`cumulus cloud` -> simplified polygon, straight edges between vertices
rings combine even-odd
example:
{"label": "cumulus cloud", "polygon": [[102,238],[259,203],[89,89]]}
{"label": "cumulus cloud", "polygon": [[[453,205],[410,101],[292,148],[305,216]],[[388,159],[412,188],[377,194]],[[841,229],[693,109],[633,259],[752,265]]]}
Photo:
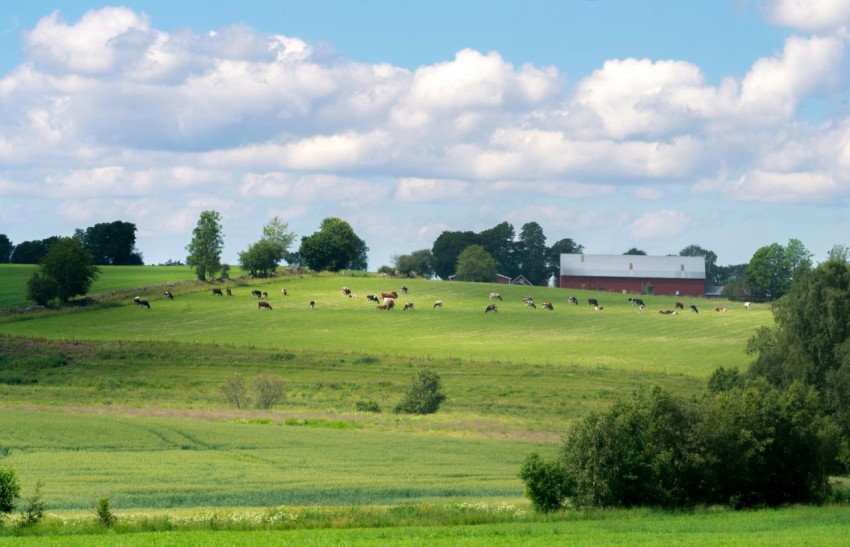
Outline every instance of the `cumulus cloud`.
{"label": "cumulus cloud", "polygon": [[671,238],[683,233],[691,227],[693,220],[687,215],[681,212],[672,210],[661,210],[642,215],[629,224],[627,234],[629,236],[636,239],[641,240],[661,238]]}
{"label": "cumulus cloud", "polygon": [[767,19],[774,24],[814,32],[835,29],[850,25],[850,4],[843,0],[768,0],[760,6]]}

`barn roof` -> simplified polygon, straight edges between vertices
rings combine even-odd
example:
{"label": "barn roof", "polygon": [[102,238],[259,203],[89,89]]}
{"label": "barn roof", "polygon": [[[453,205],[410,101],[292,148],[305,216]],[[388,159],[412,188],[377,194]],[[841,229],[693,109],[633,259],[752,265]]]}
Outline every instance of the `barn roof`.
{"label": "barn roof", "polygon": [[684,279],[705,280],[705,261],[703,257],[620,255],[560,254],[561,276],[623,277],[670,279]]}

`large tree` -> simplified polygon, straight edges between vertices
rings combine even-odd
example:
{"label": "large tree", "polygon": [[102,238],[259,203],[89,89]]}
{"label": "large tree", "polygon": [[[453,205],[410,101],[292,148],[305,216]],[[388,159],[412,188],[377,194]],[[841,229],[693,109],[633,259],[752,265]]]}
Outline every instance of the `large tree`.
{"label": "large tree", "polygon": [[507,222],[503,222],[491,228],[480,232],[478,236],[479,244],[492,256],[496,263],[498,273],[505,275],[512,278],[519,274],[519,271],[516,259],[516,252],[515,231],[513,226]]}
{"label": "large tree", "polygon": [[53,243],[59,240],[59,236],[52,236],[42,240],[25,241],[15,246],[11,256],[11,262],[17,264],[39,264],[47,251],[47,248]]}
{"label": "large tree", "polygon": [[462,251],[458,258],[456,269],[456,275],[459,280],[464,281],[489,282],[493,281],[497,272],[496,267],[496,263],[492,256],[480,245],[471,245]]}
{"label": "large tree", "polygon": [[569,238],[564,238],[554,243],[547,251],[547,270],[553,272],[560,272],[560,254],[580,254],[584,253],[584,247]]}
{"label": "large tree", "polygon": [[77,229],[74,235],[83,241],[84,248],[92,255],[95,265],[142,265],[142,256],[135,247],[137,227],[134,223],[119,221],[114,221],[109,223],[99,223],[89,227],[85,231]]}
{"label": "large tree", "polygon": [[798,239],[790,239],[786,246],[776,243],[762,247],[755,252],[745,271],[745,278],[749,287],[757,297],[777,299],[784,295],[790,287],[793,280],[803,276],[812,268],[811,254]]}
{"label": "large tree", "polygon": [[263,229],[263,237],[258,241],[250,245],[248,249],[239,253],[239,264],[242,269],[249,272],[251,276],[264,277],[273,274],[281,261],[289,255],[288,248],[295,239],[295,234],[288,231],[288,225],[276,216]]}
{"label": "large tree", "polygon": [[433,256],[430,249],[421,249],[405,255],[397,255],[393,257],[393,261],[395,270],[403,275],[416,275],[426,277],[430,277],[433,273]]}
{"label": "large tree", "polygon": [[34,277],[39,276],[41,280],[51,280],[55,287],[55,296],[64,302],[69,300],[74,296],[86,294],[99,273],[99,269],[93,263],[91,255],[84,248],[80,240],[72,237],[61,238],[50,245],[41,262],[40,271],[33,273]]}
{"label": "large tree", "polygon": [[323,220],[318,231],[309,236],[302,237],[300,249],[298,253],[302,262],[310,268],[317,271],[339,271],[345,269],[366,270],[368,249],[365,242],[354,231],[348,222],[335,217],[330,217]]}
{"label": "large tree", "polygon": [[209,278],[214,279],[217,273],[222,270],[221,257],[223,246],[223,231],[221,223],[221,216],[217,211],[207,210],[201,213],[197,224],[193,232],[193,239],[186,248],[189,254],[186,261],[187,265],[194,267],[198,279],[203,280]]}
{"label": "large tree", "polygon": [[548,249],[546,245],[546,238],[542,228],[537,222],[529,222],[522,226],[516,246],[516,254],[518,258],[520,271],[532,284],[537,285],[548,277],[551,272],[547,271],[548,259]]}
{"label": "large tree", "polygon": [[622,254],[627,255],[645,256],[648,254],[644,251],[633,247]]}
{"label": "large tree", "polygon": [[6,263],[10,262],[12,253],[14,249],[14,246],[11,241],[6,234],[0,234],[0,263]]}
{"label": "large tree", "polygon": [[455,273],[458,257],[463,250],[471,245],[480,243],[478,235],[470,231],[461,232],[453,231],[444,231],[438,237],[432,246],[433,266],[435,272],[440,278],[445,279]]}
{"label": "large tree", "polygon": [[716,264],[717,260],[717,255],[713,251],[705,249],[695,244],[691,244],[680,251],[678,254],[683,257],[703,257],[705,262],[705,267],[706,281],[711,285],[721,285],[718,268]]}

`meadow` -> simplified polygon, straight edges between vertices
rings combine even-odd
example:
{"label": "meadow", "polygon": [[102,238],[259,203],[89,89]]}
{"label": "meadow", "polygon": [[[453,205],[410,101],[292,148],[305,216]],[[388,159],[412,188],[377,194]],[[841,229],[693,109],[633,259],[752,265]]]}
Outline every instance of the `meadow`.
{"label": "meadow", "polygon": [[[271,542],[407,544],[411,542],[480,544],[564,542],[645,544],[690,539],[692,543],[773,543],[778,536],[798,545],[818,537],[824,545],[847,525],[829,509],[794,508],[748,515],[717,509],[693,515],[623,512],[533,514],[517,474],[521,461],[533,450],[552,455],[571,422],[643,386],[659,385],[679,393],[697,393],[717,366],[746,368],[750,358],[743,349],[756,328],[773,323],[767,304],[748,311],[734,302],[679,299],[699,306],[700,314],[658,315],[658,309],[672,309],[675,298],[647,296],[647,311],[640,315],[625,295],[530,287],[334,275],[284,275],[268,280],[239,279],[215,284],[196,282],[188,269],[177,267],[104,268],[86,305],[54,310],[27,310],[20,296],[31,269],[0,266],[0,299],[11,304],[0,315],[0,467],[14,467],[21,479],[24,498],[42,481],[49,515],[40,529],[29,531],[6,525],[0,533],[9,537],[34,533],[70,544],[98,543],[121,531],[124,544]],[[248,379],[271,372],[286,381],[286,401],[270,410],[237,409],[222,398],[218,387],[234,372]],[[435,415],[411,416],[391,412],[416,370],[430,368],[440,373],[447,400]],[[398,300],[415,302],[414,311],[380,311],[364,296],[402,287],[410,290]],[[113,502],[120,524],[108,530],[91,524],[93,503],[104,494]],[[554,311],[526,308],[523,295],[554,302]],[[491,290],[502,292],[498,313],[483,313]],[[272,311],[258,309],[253,289],[268,291]],[[358,401],[377,402],[381,412],[357,412]],[[583,301],[596,296],[605,310],[596,313]],[[212,296],[212,288],[231,288],[233,296]],[[150,310],[133,304],[136,295],[151,301]],[[340,287],[349,286],[358,298],[343,297]],[[578,296],[581,305],[567,305],[568,296]],[[163,297],[164,286],[176,295],[173,301]]]}

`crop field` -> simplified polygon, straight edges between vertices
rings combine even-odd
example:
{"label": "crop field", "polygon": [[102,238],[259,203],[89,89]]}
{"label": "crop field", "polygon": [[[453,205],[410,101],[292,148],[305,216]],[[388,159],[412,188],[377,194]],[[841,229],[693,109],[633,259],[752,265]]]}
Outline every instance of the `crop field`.
{"label": "crop field", "polygon": [[[41,481],[49,516],[34,538],[9,525],[0,527],[0,537],[21,543],[61,536],[63,545],[107,543],[123,530],[122,544],[246,543],[403,544],[629,543],[636,544],[680,542],[726,544],[774,543],[773,527],[791,544],[827,544],[848,526],[831,509],[796,508],[745,515],[718,509],[697,515],[623,512],[534,514],[524,496],[518,469],[529,451],[554,454],[570,423],[636,389],[654,384],[679,393],[697,393],[717,366],[747,368],[746,342],[758,327],[773,324],[769,306],[682,298],[686,311],[664,316],[657,310],[674,308],[676,298],[647,296],[643,315],[628,302],[629,295],[530,287],[334,275],[284,275],[267,280],[240,279],[213,284],[194,281],[190,269],[178,267],[103,268],[87,304],[56,310],[23,310],[29,303],[22,298],[32,267],[0,267],[0,340],[0,466],[17,470],[25,498]],[[219,387],[234,373],[251,380],[269,372],[286,381],[286,400],[271,409],[237,408],[223,399]],[[439,373],[447,399],[435,415],[417,416],[392,413],[415,372],[426,367]],[[395,290],[404,285],[410,290],[396,301],[415,303],[414,311],[380,310],[365,295]],[[92,508],[99,496],[108,496],[120,519],[109,530],[92,524]],[[267,291],[271,310],[259,309],[251,290]],[[493,290],[503,294],[496,313],[483,313]],[[375,402],[378,412],[356,411],[361,401]],[[585,299],[598,298],[605,310],[594,312]],[[212,288],[231,289],[233,296],[213,296]],[[150,309],[134,305],[134,295],[149,300]],[[349,286],[358,298],[343,297],[341,287]],[[525,307],[525,295],[534,297],[537,309]],[[554,302],[553,311],[539,309],[543,300]],[[174,301],[163,297],[164,287],[174,292]],[[568,296],[578,296],[580,305],[568,305]]]}

